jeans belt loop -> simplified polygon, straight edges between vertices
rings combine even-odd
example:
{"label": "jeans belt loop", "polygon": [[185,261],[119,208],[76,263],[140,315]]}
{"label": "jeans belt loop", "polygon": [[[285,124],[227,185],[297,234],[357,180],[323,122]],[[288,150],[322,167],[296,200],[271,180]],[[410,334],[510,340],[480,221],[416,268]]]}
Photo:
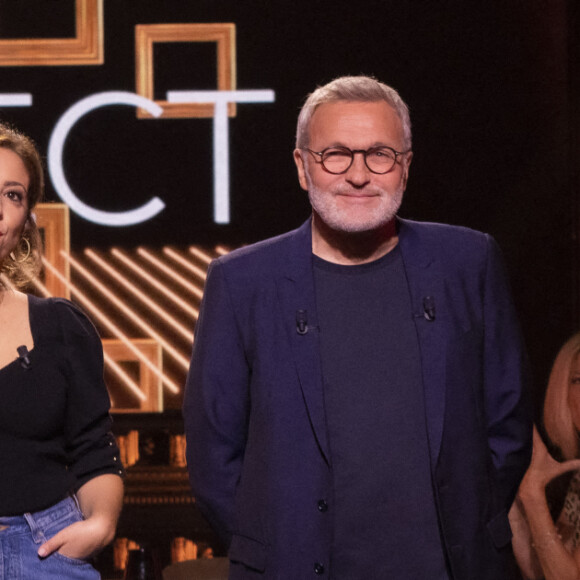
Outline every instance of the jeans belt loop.
{"label": "jeans belt loop", "polygon": [[43,532],[39,528],[36,523],[36,521],[33,514],[29,513],[25,513],[24,516],[30,528],[33,540],[37,544],[44,543],[45,539]]}

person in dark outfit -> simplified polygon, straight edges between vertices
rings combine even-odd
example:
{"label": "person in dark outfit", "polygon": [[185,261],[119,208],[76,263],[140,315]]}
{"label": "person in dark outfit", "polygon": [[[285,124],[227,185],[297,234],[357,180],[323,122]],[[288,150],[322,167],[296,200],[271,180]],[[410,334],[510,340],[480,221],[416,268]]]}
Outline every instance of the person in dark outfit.
{"label": "person in dark outfit", "polygon": [[412,160],[409,112],[396,91],[370,77],[341,77],[310,94],[300,114],[294,156],[301,187],[308,191],[313,217],[295,231],[234,251],[210,265],[185,392],[184,411],[190,479],[197,503],[228,548],[231,579],[301,579],[323,577],[341,580],[373,579],[490,580],[506,579],[515,570],[507,512],[530,458],[532,435],[526,358],[499,250],[490,236],[465,228],[414,222],[397,217]]}
{"label": "person in dark outfit", "polygon": [[116,443],[111,433],[110,403],[104,382],[102,344],[94,327],[85,315],[69,301],[58,298],[40,298],[18,291],[38,273],[40,266],[40,237],[32,211],[43,194],[43,170],[39,155],[32,141],[14,129],[0,123],[0,339],[0,458],[0,577],[12,580],[29,579],[91,579],[100,577],[88,559],[113,539],[123,496],[123,472]]}

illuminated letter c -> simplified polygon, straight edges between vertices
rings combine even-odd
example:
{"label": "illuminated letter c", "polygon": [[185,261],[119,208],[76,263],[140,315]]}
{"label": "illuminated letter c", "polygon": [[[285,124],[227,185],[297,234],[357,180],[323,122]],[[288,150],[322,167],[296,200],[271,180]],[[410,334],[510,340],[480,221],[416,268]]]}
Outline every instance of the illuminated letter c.
{"label": "illuminated letter c", "polygon": [[122,104],[143,108],[155,117],[159,117],[164,110],[150,99],[128,92],[114,91],[95,94],[83,99],[68,109],[58,122],[51,136],[48,151],[48,168],[51,179],[56,191],[62,200],[75,212],[85,219],[92,222],[107,226],[123,226],[136,224],[149,220],[161,211],[166,206],[160,198],[154,197],[141,207],[132,210],[120,212],[109,212],[96,209],[84,203],[77,197],[68,184],[64,174],[63,163],[63,150],[67,136],[74,124],[86,114],[98,108],[109,105]]}

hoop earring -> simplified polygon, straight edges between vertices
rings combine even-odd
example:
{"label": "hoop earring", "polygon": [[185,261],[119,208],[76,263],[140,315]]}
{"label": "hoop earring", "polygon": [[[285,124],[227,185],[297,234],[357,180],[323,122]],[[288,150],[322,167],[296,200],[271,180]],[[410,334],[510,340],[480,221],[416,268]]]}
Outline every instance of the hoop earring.
{"label": "hoop earring", "polygon": [[13,251],[9,254],[11,259],[15,262],[18,263],[22,263],[24,262],[30,257],[31,253],[31,246],[30,241],[26,238],[22,237],[20,241],[25,243],[27,247],[25,255],[19,259],[17,259]]}

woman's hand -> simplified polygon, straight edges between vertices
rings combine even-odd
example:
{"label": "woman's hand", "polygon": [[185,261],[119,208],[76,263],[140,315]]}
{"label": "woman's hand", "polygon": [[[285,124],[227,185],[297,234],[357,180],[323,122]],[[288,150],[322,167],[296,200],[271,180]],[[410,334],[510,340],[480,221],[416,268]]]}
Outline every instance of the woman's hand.
{"label": "woman's hand", "polygon": [[77,495],[80,507],[85,519],[70,525],[59,532],[49,540],[40,546],[37,554],[41,557],[45,557],[56,551],[67,557],[82,559],[90,558],[114,539],[117,521],[121,510],[123,495],[123,483],[121,478],[112,474],[103,474],[88,481],[78,490]]}
{"label": "woman's hand", "polygon": [[579,580],[580,570],[575,554],[571,554],[563,544],[549,511],[546,496],[546,486],[553,479],[569,471],[580,469],[580,460],[576,459],[560,463],[551,456],[535,426],[533,432],[533,449],[531,463],[521,483],[515,503],[510,513],[510,519],[514,536],[512,544],[517,561],[525,578],[544,578],[548,580]]}
{"label": "woman's hand", "polygon": [[116,527],[104,518],[93,517],[85,520],[73,523],[62,530],[42,545],[38,551],[39,556],[45,557],[56,551],[69,558],[85,560],[90,558],[100,551],[113,539]]}
{"label": "woman's hand", "polygon": [[530,465],[520,485],[519,494],[524,503],[528,500],[536,500],[539,498],[544,498],[546,485],[555,478],[569,471],[580,469],[580,459],[569,460],[562,462],[558,462],[552,457],[542,439],[535,426],[533,427],[533,451]]}

